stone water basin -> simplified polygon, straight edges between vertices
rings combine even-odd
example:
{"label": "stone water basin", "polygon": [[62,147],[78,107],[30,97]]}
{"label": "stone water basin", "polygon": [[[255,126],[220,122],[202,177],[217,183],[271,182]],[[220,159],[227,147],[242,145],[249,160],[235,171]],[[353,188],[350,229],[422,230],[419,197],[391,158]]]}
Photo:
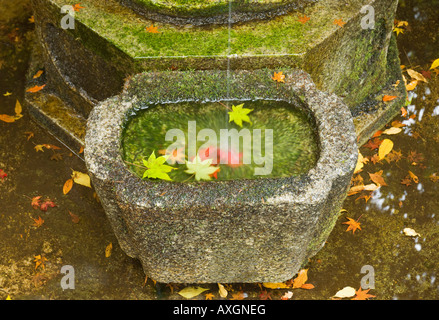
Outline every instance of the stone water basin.
{"label": "stone water basin", "polygon": [[[86,139],[85,159],[92,181],[123,250],[131,257],[140,259],[147,276],[164,283],[187,283],[280,282],[292,278],[306,261],[321,249],[335,224],[357,160],[356,134],[350,111],[340,98],[317,90],[309,75],[300,70],[289,73],[282,84],[275,83],[266,69],[253,71],[197,71],[150,73],[138,74],[128,81],[122,94],[108,99],[96,106],[88,119]],[[319,149],[318,160],[307,172],[282,177],[198,182],[173,182],[140,178],[124,161],[122,149],[123,132],[130,114],[143,105],[177,102],[252,101],[283,101],[309,113],[315,124]]]}

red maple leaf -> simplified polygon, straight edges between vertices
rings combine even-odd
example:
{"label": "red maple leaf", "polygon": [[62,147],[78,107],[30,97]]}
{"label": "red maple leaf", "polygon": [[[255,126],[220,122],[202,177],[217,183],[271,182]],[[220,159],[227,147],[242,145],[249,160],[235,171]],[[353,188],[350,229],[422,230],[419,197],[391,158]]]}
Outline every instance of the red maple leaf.
{"label": "red maple leaf", "polygon": [[1,168],[0,170],[0,177],[2,180],[7,177],[7,175]]}
{"label": "red maple leaf", "polygon": [[49,199],[47,199],[41,204],[40,209],[40,210],[45,211],[50,207],[52,208],[56,206],[56,204],[52,201]]}

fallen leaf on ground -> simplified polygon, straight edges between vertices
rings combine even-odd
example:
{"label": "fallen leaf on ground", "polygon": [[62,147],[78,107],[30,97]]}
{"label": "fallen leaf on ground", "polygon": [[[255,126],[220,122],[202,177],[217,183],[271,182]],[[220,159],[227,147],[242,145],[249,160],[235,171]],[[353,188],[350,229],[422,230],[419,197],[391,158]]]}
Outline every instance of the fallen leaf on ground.
{"label": "fallen leaf on ground", "polygon": [[73,186],[74,181],[72,180],[74,179],[68,179],[65,183],[63,187],[63,194],[65,194],[65,195],[69,193]]}
{"label": "fallen leaf on ground", "polygon": [[15,117],[4,114],[0,114],[0,120],[7,123],[12,123],[16,121]]}
{"label": "fallen leaf on ground", "polygon": [[219,290],[219,294],[222,298],[226,298],[228,294],[228,292],[222,284],[218,283]]}
{"label": "fallen leaf on ground", "polygon": [[372,181],[376,184],[382,186],[387,186],[387,185],[382,176],[383,171],[381,169],[381,171],[371,174],[370,172],[369,175]]}
{"label": "fallen leaf on ground", "polygon": [[375,297],[374,295],[369,294],[367,293],[371,290],[369,289],[363,291],[360,286],[360,288],[356,292],[356,296],[350,300],[367,300],[367,299]]}
{"label": "fallen leaf on ground", "polygon": [[80,219],[78,215],[77,217],[77,215],[72,213],[73,212],[68,211],[69,214],[72,220],[72,222],[76,224],[79,223]]}
{"label": "fallen leaf on ground", "polygon": [[283,289],[291,287],[287,285],[288,284],[282,283],[263,283],[262,285],[267,288],[272,289]]}
{"label": "fallen leaf on ground", "polygon": [[34,256],[35,260],[34,258],[35,266],[35,270],[40,266],[42,266],[43,269],[45,269],[45,262],[49,260],[48,259],[41,255]]}
{"label": "fallen leaf on ground", "polygon": [[399,133],[403,130],[401,128],[393,127],[388,129],[384,131],[383,130],[383,134],[390,135],[394,135]]}
{"label": "fallen leaf on ground", "polygon": [[113,246],[112,243],[109,243],[105,249],[105,257],[107,258],[111,256]]}
{"label": "fallen leaf on ground", "polygon": [[240,292],[232,294],[232,298],[229,300],[242,300],[246,298],[247,298],[248,295],[247,294],[242,292]]}
{"label": "fallen leaf on ground", "polygon": [[31,204],[34,209],[38,209],[40,207],[41,201],[41,196],[37,196],[32,198]]}
{"label": "fallen leaf on ground", "polygon": [[33,77],[33,79],[39,78],[43,73],[44,71],[43,70],[39,70]]}
{"label": "fallen leaf on ground", "polygon": [[205,300],[213,300],[211,299],[215,296],[211,293],[207,293],[206,295],[205,293]]}
{"label": "fallen leaf on ground", "polygon": [[0,171],[0,179],[2,179],[2,180],[7,177],[7,175],[1,168]]}
{"label": "fallen leaf on ground", "polygon": [[406,236],[415,237],[420,237],[420,234],[415,231],[414,229],[410,228],[404,228],[403,231]]}
{"label": "fallen leaf on ground", "polygon": [[439,67],[439,59],[436,59],[432,64],[430,68],[430,70],[434,69],[438,67]]}
{"label": "fallen leaf on ground", "polygon": [[411,78],[417,80],[417,81],[426,82],[426,83],[428,82],[426,78],[421,74],[416,71],[415,71],[412,69],[407,69],[407,73],[409,74]]}
{"label": "fallen leaf on ground", "polygon": [[34,222],[33,226],[37,227],[37,228],[41,227],[44,223],[44,221],[39,215],[38,219],[31,218],[35,221]]}
{"label": "fallen leaf on ground", "polygon": [[306,282],[308,280],[308,276],[307,275],[308,269],[301,269],[298,274],[296,278],[293,281],[292,287],[293,289],[297,288],[301,288]]}
{"label": "fallen leaf on ground", "polygon": [[41,91],[46,85],[39,86],[37,85],[33,87],[28,89],[29,90],[25,90],[27,91],[25,92],[34,93]]}
{"label": "fallen leaf on ground", "polygon": [[73,170],[72,171],[72,178],[75,183],[78,184],[91,188],[91,184],[89,175],[88,174]]}
{"label": "fallen leaf on ground", "polygon": [[190,299],[196,296],[197,296],[203,292],[208,290],[210,290],[205,288],[199,287],[186,287],[177,293],[187,299]]}
{"label": "fallen leaf on ground", "polygon": [[408,171],[410,177],[415,183],[419,183],[419,178],[413,173],[414,172]]}
{"label": "fallen leaf on ground", "polygon": [[292,298],[293,294],[293,292],[289,291],[287,292],[285,292],[283,296],[282,295],[281,300],[288,300]]}
{"label": "fallen leaf on ground", "polygon": [[361,230],[360,224],[361,224],[360,222],[353,220],[355,219],[349,218],[347,216],[348,222],[343,222],[343,224],[347,224],[348,226],[347,230],[345,231],[347,232],[351,230],[353,231],[353,235],[357,229],[360,230]]}
{"label": "fallen leaf on ground", "polygon": [[356,290],[353,288],[348,286],[338,291],[333,297],[336,298],[342,298],[340,299],[346,298],[350,298],[355,296],[356,294]]}
{"label": "fallen leaf on ground", "polygon": [[394,145],[392,141],[388,139],[384,139],[380,145],[378,155],[380,160],[384,159],[386,155],[392,151]]}

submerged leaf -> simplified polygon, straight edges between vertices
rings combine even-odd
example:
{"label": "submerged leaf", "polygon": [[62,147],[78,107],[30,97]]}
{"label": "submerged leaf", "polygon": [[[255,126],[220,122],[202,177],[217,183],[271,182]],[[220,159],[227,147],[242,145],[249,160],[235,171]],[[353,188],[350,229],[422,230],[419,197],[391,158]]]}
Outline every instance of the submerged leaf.
{"label": "submerged leaf", "polygon": [[186,287],[177,293],[187,299],[190,299],[200,294],[205,291],[210,290],[200,287]]}

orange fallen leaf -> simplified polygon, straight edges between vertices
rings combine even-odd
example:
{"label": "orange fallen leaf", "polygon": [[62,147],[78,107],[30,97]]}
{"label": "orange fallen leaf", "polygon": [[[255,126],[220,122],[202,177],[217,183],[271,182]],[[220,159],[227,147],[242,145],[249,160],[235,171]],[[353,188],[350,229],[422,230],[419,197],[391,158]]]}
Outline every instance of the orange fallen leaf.
{"label": "orange fallen leaf", "polygon": [[299,18],[298,21],[303,24],[307,23],[310,19],[310,17],[307,17],[305,14],[304,16]]}
{"label": "orange fallen leaf", "polygon": [[370,298],[377,297],[375,296],[367,293],[371,290],[370,289],[362,291],[361,287],[355,292],[356,294],[356,296],[350,300],[366,300]]}
{"label": "orange fallen leaf", "polygon": [[39,255],[36,256],[34,256],[34,261],[36,265],[35,266],[35,270],[40,266],[42,266],[43,269],[45,269],[45,262],[49,260],[43,256]]}
{"label": "orange fallen leaf", "polygon": [[39,86],[37,85],[33,87],[28,89],[29,90],[25,90],[27,91],[25,92],[34,93],[41,91],[46,85]]}
{"label": "orange fallen leaf", "polygon": [[334,24],[339,26],[343,28],[346,23],[347,22],[345,22],[341,19],[335,19],[333,22]]}
{"label": "orange fallen leaf", "polygon": [[33,77],[33,79],[39,78],[43,73],[44,71],[43,70],[39,70]]}
{"label": "orange fallen leaf", "polygon": [[381,169],[381,171],[371,174],[370,172],[369,175],[372,181],[376,184],[382,186],[387,186],[387,185],[382,176],[383,171]]}
{"label": "orange fallen leaf", "polygon": [[312,284],[307,283],[303,284],[300,288],[303,289],[308,289],[306,290],[314,289],[314,285]]}
{"label": "orange fallen leaf", "polygon": [[0,120],[3,121],[7,123],[12,123],[16,121],[15,117],[4,114],[0,114]]}
{"label": "orange fallen leaf", "polygon": [[419,178],[413,173],[414,172],[408,171],[410,177],[415,183],[419,183]]}
{"label": "orange fallen leaf", "polygon": [[285,76],[281,70],[280,72],[276,73],[275,71],[274,74],[272,78],[272,80],[279,82],[285,83],[284,82]]}
{"label": "orange fallen leaf", "polygon": [[34,222],[33,226],[37,227],[37,228],[41,227],[44,223],[44,221],[39,215],[38,219],[31,218],[35,221]]}
{"label": "orange fallen leaf", "polygon": [[158,27],[156,25],[155,27],[152,25],[148,27],[146,27],[146,31],[149,33],[161,33],[158,31]]}
{"label": "orange fallen leaf", "polygon": [[401,113],[402,117],[407,117],[408,113],[406,109],[403,107],[401,107]]}
{"label": "orange fallen leaf", "polygon": [[396,99],[398,97],[396,96],[384,95],[383,97],[383,101],[386,102],[392,101]]}
{"label": "orange fallen leaf", "polygon": [[63,187],[63,194],[65,195],[69,193],[73,186],[74,181],[72,180],[74,179],[68,179],[65,183]]}
{"label": "orange fallen leaf", "polygon": [[360,223],[361,225],[361,223],[351,218],[347,218],[349,217],[346,218],[350,221],[346,222],[343,222],[343,224],[347,224],[348,226],[347,230],[345,231],[347,232],[351,230],[353,231],[353,235],[357,229],[360,230],[361,230]]}
{"label": "orange fallen leaf", "polygon": [[293,289],[297,288],[301,288],[306,282],[308,280],[308,276],[307,275],[308,269],[303,269],[299,271],[298,275],[293,281],[293,286],[292,284]]}
{"label": "orange fallen leaf", "polygon": [[73,7],[73,9],[75,12],[79,12],[80,10],[85,8],[84,6],[83,8],[79,2],[77,5],[76,3]]}
{"label": "orange fallen leaf", "polygon": [[206,295],[205,293],[205,300],[213,300],[211,299],[215,296],[211,293],[207,293]]}

